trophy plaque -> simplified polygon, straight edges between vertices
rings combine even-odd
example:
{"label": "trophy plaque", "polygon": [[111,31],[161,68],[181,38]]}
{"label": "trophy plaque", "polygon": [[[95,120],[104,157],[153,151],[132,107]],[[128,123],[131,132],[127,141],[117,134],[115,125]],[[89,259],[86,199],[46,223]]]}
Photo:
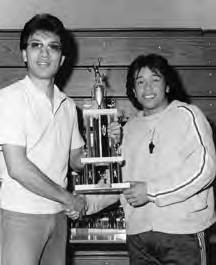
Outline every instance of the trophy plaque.
{"label": "trophy plaque", "polygon": [[81,162],[84,166],[83,172],[79,177],[79,182],[76,181],[75,188],[76,193],[112,193],[121,192],[122,190],[130,187],[130,183],[122,183],[122,177],[121,166],[123,162],[123,158],[120,154],[118,146],[114,142],[108,134],[108,128],[112,122],[118,120],[117,109],[115,108],[106,108],[105,98],[106,96],[106,88],[103,81],[103,77],[100,72],[99,66],[93,66],[95,77],[95,82],[92,93],[92,97],[96,104],[94,108],[83,109],[83,117],[85,130],[86,146],[86,157],[82,158]]}

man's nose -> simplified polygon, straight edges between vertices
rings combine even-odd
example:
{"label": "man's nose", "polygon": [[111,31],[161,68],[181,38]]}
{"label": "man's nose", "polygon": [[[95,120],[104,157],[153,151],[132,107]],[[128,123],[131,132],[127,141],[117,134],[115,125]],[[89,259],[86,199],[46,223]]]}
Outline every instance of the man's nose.
{"label": "man's nose", "polygon": [[144,87],[143,86],[144,90],[148,91],[152,89],[152,82],[148,81],[148,83],[147,81]]}
{"label": "man's nose", "polygon": [[42,56],[46,56],[49,55],[49,50],[47,46],[43,45],[41,48],[40,52]]}

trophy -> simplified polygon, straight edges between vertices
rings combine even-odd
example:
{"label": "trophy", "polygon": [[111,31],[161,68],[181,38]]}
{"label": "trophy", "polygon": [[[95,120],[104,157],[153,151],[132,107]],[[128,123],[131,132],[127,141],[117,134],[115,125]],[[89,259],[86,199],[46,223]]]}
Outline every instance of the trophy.
{"label": "trophy", "polygon": [[92,92],[92,99],[96,102],[96,107],[87,109],[83,109],[83,117],[85,130],[86,144],[85,152],[86,156],[80,160],[84,164],[84,168],[79,180],[75,185],[75,191],[78,193],[103,193],[120,192],[130,186],[129,183],[122,183],[122,179],[121,164],[123,163],[123,159],[121,155],[118,147],[108,135],[108,128],[112,122],[118,120],[117,109],[115,108],[106,108],[106,87],[104,83],[104,76],[100,72],[100,61],[98,66],[93,66],[95,77],[95,81]]}

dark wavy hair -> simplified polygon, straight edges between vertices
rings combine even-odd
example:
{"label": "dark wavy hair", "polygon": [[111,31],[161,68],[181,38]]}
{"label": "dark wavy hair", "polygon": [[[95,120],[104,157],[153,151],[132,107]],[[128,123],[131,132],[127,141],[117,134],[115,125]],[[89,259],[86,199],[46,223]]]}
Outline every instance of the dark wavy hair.
{"label": "dark wavy hair", "polygon": [[167,59],[160,55],[156,54],[151,54],[147,55],[141,55],[136,58],[131,64],[128,69],[127,75],[126,86],[126,92],[129,99],[137,109],[142,109],[141,105],[138,101],[134,93],[135,89],[135,81],[138,74],[143,67],[147,67],[154,72],[158,72],[163,75],[166,85],[169,86],[169,91],[166,95],[169,103],[174,100],[179,100],[185,102],[190,103],[189,97],[186,92],[184,88],[178,72],[168,63]]}
{"label": "dark wavy hair", "polygon": [[62,47],[62,54],[65,55],[67,54],[67,31],[64,26],[62,22],[56,17],[50,14],[46,13],[41,13],[43,14],[38,14],[34,16],[25,24],[20,36],[20,49],[21,51],[26,49],[29,37],[33,35],[38,30],[50,32],[59,36]]}

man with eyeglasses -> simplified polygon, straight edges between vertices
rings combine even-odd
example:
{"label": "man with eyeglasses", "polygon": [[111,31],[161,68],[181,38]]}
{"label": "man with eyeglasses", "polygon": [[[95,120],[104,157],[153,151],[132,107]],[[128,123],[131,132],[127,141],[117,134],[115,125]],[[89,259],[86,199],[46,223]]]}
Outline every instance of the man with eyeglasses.
{"label": "man with eyeglasses", "polygon": [[1,128],[0,132],[1,158],[3,162],[2,175],[2,229],[3,233],[2,246],[2,265],[64,265],[67,234],[67,214],[80,213],[84,207],[84,201],[78,196],[72,194],[66,190],[67,182],[66,176],[68,168],[68,160],[72,169],[77,170],[81,167],[80,160],[82,153],[83,140],[78,129],[77,115],[75,103],[62,92],[58,88],[53,82],[59,69],[63,65],[65,58],[66,31],[61,21],[57,18],[49,14],[40,14],[35,16],[26,23],[20,37],[20,48],[23,59],[27,67],[27,74],[25,78],[5,88],[0,91],[0,118]]}

